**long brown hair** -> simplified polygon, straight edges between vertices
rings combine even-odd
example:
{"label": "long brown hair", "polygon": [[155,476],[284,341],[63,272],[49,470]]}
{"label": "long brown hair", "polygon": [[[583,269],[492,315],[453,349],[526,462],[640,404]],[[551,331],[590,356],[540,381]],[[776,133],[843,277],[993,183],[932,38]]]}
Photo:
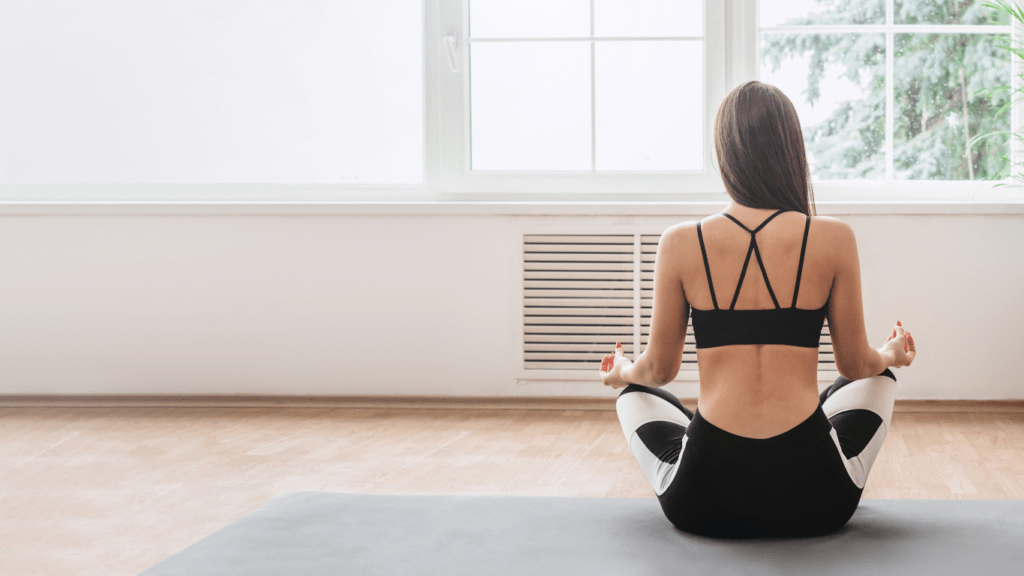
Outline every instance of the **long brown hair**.
{"label": "long brown hair", "polygon": [[756,81],[750,81],[736,88],[726,96],[719,108],[715,121],[715,148],[720,170],[727,192],[739,205],[755,208],[795,210],[807,214],[816,213],[802,131],[796,110],[789,98],[776,87]]}

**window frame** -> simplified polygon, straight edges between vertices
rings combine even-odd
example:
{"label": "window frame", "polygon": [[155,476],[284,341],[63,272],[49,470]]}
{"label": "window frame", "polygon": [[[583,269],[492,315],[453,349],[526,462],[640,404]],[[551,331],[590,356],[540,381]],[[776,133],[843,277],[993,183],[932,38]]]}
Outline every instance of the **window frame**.
{"label": "window frame", "polygon": [[[439,80],[438,114],[440,121],[437,178],[438,191],[444,200],[527,200],[603,200],[611,197],[626,201],[653,200],[700,201],[723,196],[724,189],[713,159],[713,136],[711,128],[718,104],[727,92],[744,81],[760,78],[760,28],[758,0],[705,1],[704,23],[705,115],[706,168],[700,173],[656,172],[474,172],[469,169],[469,105],[468,52],[463,32],[468,28],[468,0],[437,0],[441,15],[436,43]],[[872,180],[814,180],[813,185],[817,202],[965,202],[1018,199],[1006,189],[994,189],[995,184],[1013,184],[1013,177],[1001,181],[983,180],[972,181],[904,180],[892,179],[892,89],[887,94],[886,145],[887,179]],[[886,0],[886,24],[855,28],[886,34],[887,86],[892,86],[893,36],[901,31],[952,33],[964,28],[936,25],[899,25],[899,32],[893,29],[893,0]],[[447,51],[442,39],[450,34],[456,37],[459,74],[452,74],[447,62]],[[1010,33],[1015,40],[1024,37],[1019,23],[985,26],[993,33]],[[1011,130],[1021,130],[1024,116],[1024,102],[1017,102],[1011,109]],[[1011,88],[1021,88],[1017,73],[1022,64],[1014,55],[1011,59]],[[1024,147],[1011,138],[1010,158],[1014,161],[1024,159]],[[765,27],[778,32],[783,27]],[[1021,174],[1019,167],[1014,167],[1015,174]],[[799,27],[810,31],[818,27]]]}
{"label": "window frame", "polygon": [[[705,0],[704,56],[705,60],[705,171],[699,176],[664,173],[493,173],[466,175],[457,161],[466,151],[467,109],[460,105],[468,87],[444,77],[449,71],[444,36],[466,29],[456,21],[465,16],[468,0],[422,0],[423,123],[423,181],[421,185],[297,184],[188,184],[0,184],[0,214],[197,213],[449,213],[470,213],[537,214],[550,212],[588,214],[637,213],[631,208],[664,203],[720,203],[727,200],[714,160],[711,126],[719,102],[730,88],[760,75],[758,0]],[[814,182],[816,201],[856,208],[855,213],[1008,213],[1018,213],[1024,197],[1014,185],[994,189],[995,181],[978,181],[855,180]],[[1024,117],[1024,101],[1016,102],[1011,112],[1011,128],[1020,131]],[[1015,55],[1011,60],[1013,89],[1021,89],[1017,75],[1024,67]],[[1011,159],[1024,162],[1024,147],[1014,142]],[[1013,39],[1024,39],[1024,27],[1013,21]],[[481,207],[481,202],[502,204],[493,210]],[[1024,176],[1024,170],[1014,166],[1015,176]],[[459,144],[457,152],[452,152],[452,142]]]}
{"label": "window frame", "polygon": [[[470,169],[470,103],[469,55],[467,37],[470,0],[439,0],[440,22],[437,41],[439,86],[438,114],[440,118],[438,168],[439,189],[443,197],[458,198],[490,199],[496,196],[518,196],[536,194],[545,196],[584,194],[593,201],[609,195],[621,196],[678,194],[682,190],[692,193],[718,193],[722,191],[721,179],[712,161],[713,140],[711,126],[718,105],[726,92],[726,3],[704,0],[703,50],[704,168],[698,171],[618,172],[612,171],[474,171]],[[449,62],[448,36],[453,38],[456,71]]]}

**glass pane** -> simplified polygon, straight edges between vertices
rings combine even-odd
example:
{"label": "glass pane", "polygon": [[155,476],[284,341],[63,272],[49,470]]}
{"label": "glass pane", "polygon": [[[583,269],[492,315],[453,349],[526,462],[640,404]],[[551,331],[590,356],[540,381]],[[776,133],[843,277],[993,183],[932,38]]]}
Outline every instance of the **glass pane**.
{"label": "glass pane", "polygon": [[261,2],[206,0],[202,2],[97,0],[86,2],[35,0],[28,2],[0,2],[0,183],[331,183],[418,184],[423,178],[423,96],[422,13],[420,0]]}
{"label": "glass pane", "polygon": [[1009,24],[1009,16],[1004,12],[984,6],[986,0],[894,0],[894,23],[899,24],[969,24],[973,25],[990,24]]}
{"label": "glass pane", "polygon": [[884,0],[760,0],[759,11],[760,27],[791,25],[844,25],[867,24],[885,24],[885,7]]}
{"label": "glass pane", "polygon": [[885,140],[885,39],[883,34],[842,34],[764,33],[761,42],[761,80],[779,87],[791,99],[799,114],[812,173],[815,179],[885,178],[884,144]]}
{"label": "glass pane", "polygon": [[702,36],[703,23],[702,8],[703,0],[594,0],[595,36],[606,36],[647,37],[654,36]]}
{"label": "glass pane", "polygon": [[590,0],[584,0],[471,0],[469,9],[470,17],[470,36],[474,38],[516,38],[525,37],[534,38],[577,37],[590,35]]}
{"label": "glass pane", "polygon": [[472,164],[473,170],[591,170],[590,42],[488,42],[471,44],[471,98]]}
{"label": "glass pane", "polygon": [[616,41],[596,43],[596,149],[598,170],[698,170],[703,168],[702,41]]}
{"label": "glass pane", "polygon": [[1010,128],[1009,94],[1007,90],[985,91],[1010,84],[1009,53],[998,45],[1009,40],[1005,36],[993,35],[919,34],[897,34],[894,39],[894,177],[899,179],[958,180],[1000,179],[1009,175],[1008,140],[1004,134],[973,145],[969,162],[966,155],[967,141],[976,136]]}

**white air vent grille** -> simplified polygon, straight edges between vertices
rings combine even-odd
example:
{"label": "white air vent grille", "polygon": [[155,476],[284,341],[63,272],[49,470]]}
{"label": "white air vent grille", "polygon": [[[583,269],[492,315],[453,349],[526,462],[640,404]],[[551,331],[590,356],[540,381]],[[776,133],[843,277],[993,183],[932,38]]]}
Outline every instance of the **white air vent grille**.
{"label": "white air vent grille", "polygon": [[635,235],[524,235],[524,316],[523,320],[525,368],[533,370],[595,370],[603,355],[614,349],[616,341],[621,341],[626,354],[634,355],[635,309]]}
{"label": "white air vent grille", "polygon": [[[626,354],[634,357],[646,347],[649,338],[653,297],[654,262],[660,234],[557,234],[535,235],[525,234],[523,244],[523,369],[530,371],[570,371],[565,374],[596,371],[602,356],[613,350],[616,341],[621,341]],[[837,376],[827,322],[822,332],[819,353],[819,379],[826,380]],[[688,322],[680,379],[696,379],[697,361],[692,325]]]}

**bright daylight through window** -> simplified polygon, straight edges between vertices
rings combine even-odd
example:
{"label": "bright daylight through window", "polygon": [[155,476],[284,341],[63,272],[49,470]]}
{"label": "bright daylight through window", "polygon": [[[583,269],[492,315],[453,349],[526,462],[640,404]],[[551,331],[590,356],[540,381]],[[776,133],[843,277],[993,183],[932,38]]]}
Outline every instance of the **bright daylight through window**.
{"label": "bright daylight through window", "polygon": [[[273,1],[91,0],[87,2],[0,0],[0,185],[120,183],[275,184],[283,183],[420,185],[423,181],[423,24],[421,0],[339,1],[335,0]],[[295,192],[281,191],[282,200]]]}
{"label": "bright daylight through window", "polygon": [[813,176],[819,180],[878,179],[897,180],[994,180],[1009,177],[1009,139],[1005,134],[973,142],[968,155],[968,145],[975,136],[1010,130],[1009,90],[998,88],[1010,86],[1010,53],[999,45],[1008,42],[1011,30],[1006,17],[973,0],[760,0],[760,78],[779,87],[794,101],[801,119]]}
{"label": "bright daylight through window", "polygon": [[702,0],[524,0],[470,0],[469,9],[471,165],[474,171],[691,171],[704,169],[704,74]]}
{"label": "bright daylight through window", "polygon": [[[717,106],[729,88],[754,76],[780,87],[797,105],[820,199],[898,196],[901,188],[873,183],[920,181],[905,196],[962,198],[1011,175],[1011,110],[1010,19],[978,0],[331,0],[239,2],[232,0],[126,2],[122,0],[78,2],[0,0],[0,199],[46,199],[51,184],[56,198],[107,199],[113,188],[85,189],[93,184],[197,185],[168,192],[208,199],[296,198],[292,183],[312,184],[306,194],[319,199],[450,199],[487,196],[520,199],[561,194],[573,199],[634,198],[672,194],[716,199],[723,189],[715,165],[711,131]],[[134,187],[119,187],[115,197],[161,199],[167,186],[146,193]]]}

